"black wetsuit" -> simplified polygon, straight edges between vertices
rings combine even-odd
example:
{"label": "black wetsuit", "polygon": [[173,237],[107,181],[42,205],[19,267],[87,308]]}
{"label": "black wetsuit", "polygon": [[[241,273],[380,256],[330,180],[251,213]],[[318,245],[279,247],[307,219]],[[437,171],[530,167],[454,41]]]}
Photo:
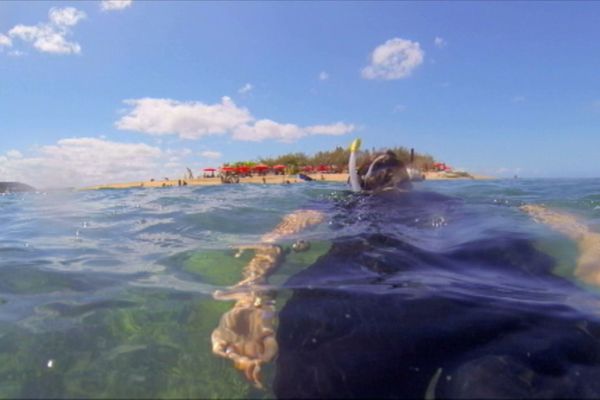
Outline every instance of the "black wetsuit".
{"label": "black wetsuit", "polygon": [[398,196],[365,197],[339,217],[341,224],[362,224],[359,235],[351,235],[337,239],[331,250],[310,267],[288,280],[287,285],[294,293],[280,313],[277,339],[280,346],[273,392],[280,398],[500,398],[563,398],[600,397],[600,324],[597,317],[569,305],[575,298],[599,302],[598,297],[551,273],[555,261],[534,248],[531,238],[491,231],[476,240],[447,239],[454,244],[440,247],[420,245],[410,233],[419,223],[442,210],[453,218],[469,218],[460,201],[433,194],[415,192]]}

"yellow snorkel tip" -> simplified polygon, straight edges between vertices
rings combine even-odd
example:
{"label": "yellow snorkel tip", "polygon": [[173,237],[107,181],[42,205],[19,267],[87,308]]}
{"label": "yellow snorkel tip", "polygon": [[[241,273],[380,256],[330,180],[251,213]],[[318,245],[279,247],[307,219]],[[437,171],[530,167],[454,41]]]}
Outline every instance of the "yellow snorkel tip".
{"label": "yellow snorkel tip", "polygon": [[361,140],[360,138],[356,138],[351,144],[349,149],[351,153],[358,151],[361,145]]}

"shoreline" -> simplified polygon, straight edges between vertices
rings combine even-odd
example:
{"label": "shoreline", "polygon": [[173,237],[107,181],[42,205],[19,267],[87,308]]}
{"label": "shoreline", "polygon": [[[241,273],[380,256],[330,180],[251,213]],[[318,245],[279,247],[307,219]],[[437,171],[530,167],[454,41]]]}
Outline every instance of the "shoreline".
{"label": "shoreline", "polygon": [[[206,186],[223,185],[219,177],[212,178],[203,178],[172,180],[148,181],[142,181],[96,185],[82,188],[79,190],[123,189],[136,188],[154,188],[179,187],[178,181],[188,183],[184,186]],[[291,184],[305,182],[297,177],[297,175],[276,175],[258,176],[256,175],[251,177],[240,177],[240,183],[273,184],[285,184],[287,180]],[[425,180],[487,180],[496,178],[487,176],[472,174],[465,176],[461,176],[450,173],[440,172],[424,172]],[[348,178],[348,173],[318,174],[306,174],[316,181],[331,182],[347,182]]]}

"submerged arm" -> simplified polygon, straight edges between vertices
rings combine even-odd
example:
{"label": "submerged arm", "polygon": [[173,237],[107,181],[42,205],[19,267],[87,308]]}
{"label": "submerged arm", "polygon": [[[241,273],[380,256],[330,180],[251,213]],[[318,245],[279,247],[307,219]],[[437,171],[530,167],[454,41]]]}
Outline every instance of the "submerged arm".
{"label": "submerged arm", "polygon": [[311,226],[319,224],[325,220],[325,216],[323,213],[313,210],[299,210],[285,216],[280,224],[279,224],[270,232],[264,235],[261,240],[265,243],[272,243],[286,236],[298,233]]}
{"label": "submerged arm", "polygon": [[299,210],[284,217],[281,223],[276,226],[274,230],[264,235],[259,244],[239,247],[238,257],[245,248],[255,250],[255,255],[243,269],[243,279],[227,292],[215,291],[212,296],[218,300],[236,300],[235,306],[221,317],[219,324],[211,336],[213,354],[232,360],[235,367],[244,372],[246,378],[258,388],[262,387],[260,373],[263,364],[272,360],[278,352],[275,330],[276,309],[273,295],[259,288],[266,283],[268,275],[282,262],[283,254],[281,247],[273,243],[285,236],[298,233],[310,226],[320,223],[325,219],[323,214],[313,210]]}
{"label": "submerged arm", "polygon": [[600,233],[593,232],[584,224],[579,221],[572,215],[551,210],[539,205],[526,205],[519,208],[523,211],[532,216],[535,221],[546,224],[555,230],[567,236],[576,242],[580,253],[579,254],[575,271],[576,276],[586,282],[600,287]]}

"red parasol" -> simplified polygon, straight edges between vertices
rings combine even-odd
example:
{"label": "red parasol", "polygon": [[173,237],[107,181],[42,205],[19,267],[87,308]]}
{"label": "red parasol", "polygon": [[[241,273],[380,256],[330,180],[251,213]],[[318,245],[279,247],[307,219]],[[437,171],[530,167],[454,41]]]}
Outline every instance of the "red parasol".
{"label": "red parasol", "polygon": [[211,167],[207,168],[204,168],[203,171],[212,172],[216,171],[216,169]]}
{"label": "red parasol", "polygon": [[284,169],[287,167],[284,165],[276,165],[271,168],[275,169]]}
{"label": "red parasol", "polygon": [[270,168],[270,167],[264,164],[258,164],[253,167],[254,170],[265,170]]}

